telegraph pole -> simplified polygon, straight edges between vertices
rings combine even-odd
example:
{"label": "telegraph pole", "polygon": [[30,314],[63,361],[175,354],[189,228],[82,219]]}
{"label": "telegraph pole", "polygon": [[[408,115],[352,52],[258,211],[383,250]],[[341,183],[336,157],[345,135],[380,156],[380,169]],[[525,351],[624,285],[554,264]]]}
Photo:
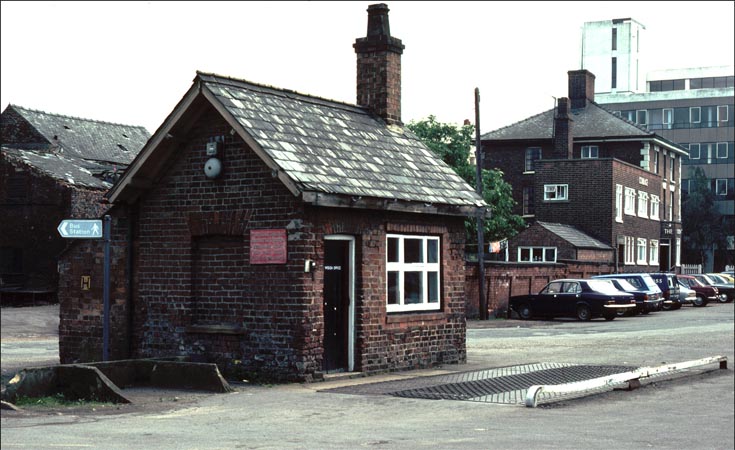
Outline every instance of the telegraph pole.
{"label": "telegraph pole", "polygon": [[[484,290],[485,281],[484,258],[484,207],[478,210],[477,222],[478,256],[478,273],[479,283],[478,287],[479,299],[479,312],[480,320],[488,320],[487,307],[487,302]],[[483,192],[482,172],[483,166],[483,159],[480,134],[480,123],[479,100],[480,102],[479,88],[475,88],[475,124],[476,181],[476,191],[482,198]]]}

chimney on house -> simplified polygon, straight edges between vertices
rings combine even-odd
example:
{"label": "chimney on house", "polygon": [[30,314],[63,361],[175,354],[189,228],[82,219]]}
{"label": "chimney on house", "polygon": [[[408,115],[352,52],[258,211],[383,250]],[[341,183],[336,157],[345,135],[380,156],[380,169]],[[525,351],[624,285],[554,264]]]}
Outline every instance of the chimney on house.
{"label": "chimney on house", "polygon": [[572,159],[573,155],[573,138],[572,125],[573,121],[569,116],[569,98],[560,98],[554,115],[554,127],[553,148],[552,157],[555,159]]}
{"label": "chimney on house", "polygon": [[571,101],[571,108],[572,110],[586,107],[588,101],[594,101],[594,85],[595,75],[585,69],[568,72],[568,94]]}
{"label": "chimney on house", "polygon": [[388,5],[380,3],[368,6],[368,18],[367,37],[357,39],[353,45],[357,56],[357,104],[369,108],[372,112],[385,120],[389,124],[402,124],[401,119],[401,56],[405,47],[399,39],[390,36]]}

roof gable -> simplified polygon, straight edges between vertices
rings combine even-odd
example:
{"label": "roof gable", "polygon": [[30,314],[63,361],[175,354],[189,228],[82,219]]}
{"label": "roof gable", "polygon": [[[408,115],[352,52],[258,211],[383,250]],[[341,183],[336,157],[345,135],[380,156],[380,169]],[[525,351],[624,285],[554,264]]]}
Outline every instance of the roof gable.
{"label": "roof gable", "polygon": [[149,132],[142,126],[125,125],[53,114],[26,108],[14,105],[8,107],[13,109],[47,140],[50,146],[58,146],[61,152],[71,157],[122,164],[129,164],[143,147],[150,136]]}
{"label": "roof gable", "polygon": [[[160,128],[120,182],[112,189],[110,197],[112,201],[125,197],[126,184],[135,176],[163,138],[200,94],[212,104],[295,195],[315,204],[326,205],[337,197],[377,199],[474,209],[486,205],[470,186],[407,129],[389,125],[363,108],[294,92],[212,74],[198,73],[194,85],[164,125]],[[340,206],[334,202],[327,206]]]}

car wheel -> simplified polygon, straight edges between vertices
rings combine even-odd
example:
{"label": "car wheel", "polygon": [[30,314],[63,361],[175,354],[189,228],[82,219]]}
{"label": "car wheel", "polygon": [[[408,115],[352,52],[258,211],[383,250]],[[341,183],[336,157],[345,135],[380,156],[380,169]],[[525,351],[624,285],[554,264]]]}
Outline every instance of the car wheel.
{"label": "car wheel", "polygon": [[617,315],[618,314],[612,315],[613,314],[608,314],[603,316],[606,321],[611,321],[615,319]]}
{"label": "car wheel", "polygon": [[666,311],[672,310],[673,308],[673,304],[669,304],[665,303],[662,305],[662,309]]}
{"label": "car wheel", "polygon": [[521,319],[526,320],[530,319],[532,316],[532,312],[531,307],[527,304],[522,304],[518,309],[518,314]]}
{"label": "car wheel", "polygon": [[693,306],[698,307],[703,307],[707,305],[708,301],[703,295],[697,295],[695,301],[693,302]]}
{"label": "car wheel", "polygon": [[577,314],[577,318],[582,321],[589,321],[591,318],[591,312],[589,307],[585,305],[579,305],[576,312]]}

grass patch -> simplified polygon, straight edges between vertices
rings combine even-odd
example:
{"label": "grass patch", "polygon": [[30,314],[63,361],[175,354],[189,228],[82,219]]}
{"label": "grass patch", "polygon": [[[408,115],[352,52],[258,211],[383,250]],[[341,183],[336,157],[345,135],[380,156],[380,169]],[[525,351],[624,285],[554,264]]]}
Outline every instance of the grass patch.
{"label": "grass patch", "polygon": [[20,407],[58,408],[59,407],[82,407],[80,406],[94,407],[111,406],[113,403],[82,399],[70,400],[66,398],[62,393],[56,393],[58,394],[41,397],[19,397],[14,404]]}

